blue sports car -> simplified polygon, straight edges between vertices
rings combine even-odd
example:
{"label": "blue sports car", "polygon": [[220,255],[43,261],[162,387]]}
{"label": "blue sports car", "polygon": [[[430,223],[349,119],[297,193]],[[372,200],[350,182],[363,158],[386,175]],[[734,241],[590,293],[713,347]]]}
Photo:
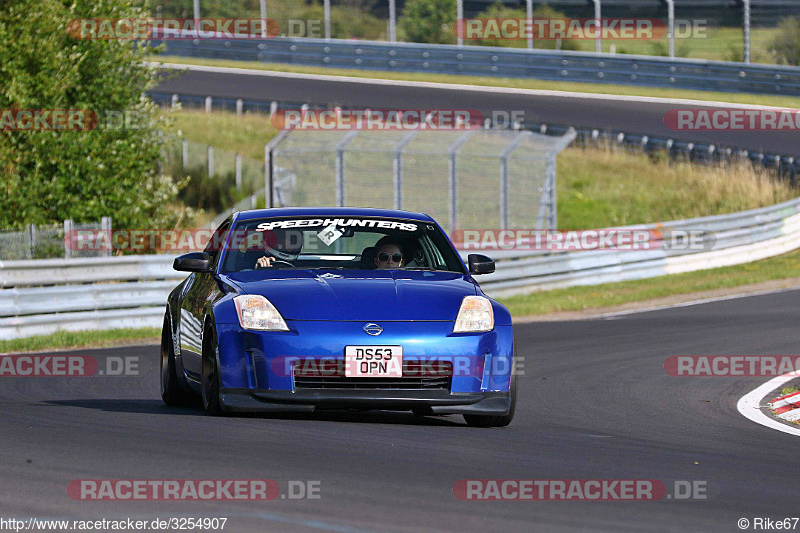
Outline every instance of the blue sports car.
{"label": "blue sports car", "polygon": [[204,251],[177,256],[173,268],[191,274],[169,294],[161,342],[161,394],[166,405],[188,404],[200,395],[205,410],[213,415],[232,411],[309,412],[320,409],[366,409],[409,410],[418,415],[462,414],[470,426],[507,426],[513,418],[516,400],[515,351],[510,313],[504,306],[485,296],[472,276],[494,272],[494,261],[482,255],[470,255],[466,266],[441,227],[428,215],[401,211],[355,208],[279,208],[235,213],[216,230]]}

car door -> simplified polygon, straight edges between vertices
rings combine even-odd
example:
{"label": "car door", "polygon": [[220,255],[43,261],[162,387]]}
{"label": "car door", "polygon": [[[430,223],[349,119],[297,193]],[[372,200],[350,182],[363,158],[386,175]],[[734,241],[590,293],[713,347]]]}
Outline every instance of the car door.
{"label": "car door", "polygon": [[211,272],[193,273],[187,279],[186,286],[180,310],[180,334],[181,356],[186,377],[199,382],[201,374],[203,322],[207,300],[217,284],[214,275],[221,252],[221,247],[220,243],[224,243],[231,223],[229,218],[219,226],[210,240],[204,251],[211,257]]}

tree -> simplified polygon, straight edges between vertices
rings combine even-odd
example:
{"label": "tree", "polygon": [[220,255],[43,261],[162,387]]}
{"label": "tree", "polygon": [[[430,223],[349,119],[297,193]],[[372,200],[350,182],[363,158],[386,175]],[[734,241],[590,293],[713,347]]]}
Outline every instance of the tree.
{"label": "tree", "polygon": [[[102,19],[145,18],[148,12],[135,6],[135,0],[6,0],[0,20],[0,112],[10,110],[82,110],[90,128],[93,115],[99,121],[94,129],[77,131],[18,131],[0,122],[0,168],[2,175],[0,202],[0,227],[20,227],[27,223],[48,223],[70,218],[78,222],[112,216],[116,227],[142,228],[163,227],[178,219],[168,205],[176,198],[177,188],[170,177],[161,175],[158,170],[161,140],[157,130],[164,125],[155,106],[141,95],[155,84],[156,69],[143,63],[152,50],[141,42],[115,39],[96,40],[75,38],[69,31],[71,21],[90,18]],[[128,125],[119,125],[123,116],[128,118]]]}
{"label": "tree", "polygon": [[446,44],[452,44],[456,41],[453,25],[456,20],[456,0],[408,0],[405,5],[399,23],[401,29],[404,33],[405,39],[412,42]]}

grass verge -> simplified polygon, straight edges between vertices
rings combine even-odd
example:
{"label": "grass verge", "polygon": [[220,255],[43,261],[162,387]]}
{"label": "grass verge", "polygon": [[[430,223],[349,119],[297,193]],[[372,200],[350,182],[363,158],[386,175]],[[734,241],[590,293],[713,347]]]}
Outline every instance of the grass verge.
{"label": "grass verge", "polygon": [[655,154],[650,155],[613,146],[591,146],[586,148],[572,147],[563,151],[557,158],[558,216],[560,229],[583,229],[647,223],[729,213],[771,205],[789,200],[800,195],[800,190],[792,188],[788,182],[775,179],[767,170],[754,168],[748,161],[717,165],[707,165],[673,161]]}
{"label": "grass verge", "polygon": [[451,84],[463,84],[494,87],[564,91],[570,92],[686,99],[713,101],[792,108],[800,108],[800,98],[768,95],[749,94],[620,85],[551,81],[522,78],[511,78],[451,75],[420,72],[391,72],[372,70],[329,68],[310,66],[255,62],[182,57],[176,56],[152,56],[152,60],[168,63],[254,69],[258,70],[353,77],[420,82],[433,82]]}
{"label": "grass verge", "polygon": [[215,148],[239,153],[244,157],[263,162],[264,158],[264,147],[278,132],[267,115],[249,113],[238,116],[234,113],[221,111],[213,111],[209,113],[195,109],[182,109],[173,111],[167,110],[163,111],[171,118],[172,123],[168,132],[173,133],[192,141],[214,146]]}
{"label": "grass verge", "polygon": [[668,296],[744,286],[767,281],[795,278],[800,270],[800,251],[794,251],[784,255],[744,264],[646,279],[588,286],[581,286],[537,292],[527,295],[499,299],[507,307],[515,318],[566,311],[583,311],[589,309],[599,309],[634,302],[640,302]]}
{"label": "grass verge", "polygon": [[0,353],[33,352],[60,349],[96,348],[119,345],[148,343],[148,344],[160,342],[161,328],[142,328],[132,329],[99,330],[95,331],[59,331],[53,334],[10,340],[0,340]]}

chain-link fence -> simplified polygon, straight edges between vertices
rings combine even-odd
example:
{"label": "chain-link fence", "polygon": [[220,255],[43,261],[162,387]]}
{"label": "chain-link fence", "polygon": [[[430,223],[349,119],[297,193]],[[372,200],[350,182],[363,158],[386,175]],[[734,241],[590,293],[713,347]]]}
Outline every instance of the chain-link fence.
{"label": "chain-link fence", "polygon": [[175,138],[166,142],[162,151],[161,161],[162,169],[165,173],[174,175],[196,173],[218,178],[245,194],[251,194],[263,187],[264,179],[264,161],[245,157],[240,154],[192,141]]}
{"label": "chain-link fence", "polygon": [[448,227],[449,232],[459,228],[489,229],[487,228],[557,228],[555,181],[555,156],[575,138],[573,130],[560,137],[547,136],[528,131],[477,129],[465,131],[319,131],[293,130],[272,147],[272,166],[276,181],[279,169],[296,177],[280,199],[273,193],[273,206],[354,206],[402,209],[427,213]]}
{"label": "chain-link fence", "polygon": [[0,260],[14,260],[85,257],[101,257],[110,255],[110,249],[100,249],[91,242],[82,240],[99,231],[111,233],[112,225],[111,217],[103,217],[100,222],[75,223],[71,220],[65,220],[63,224],[41,225],[29,224],[22,230],[0,230]]}

